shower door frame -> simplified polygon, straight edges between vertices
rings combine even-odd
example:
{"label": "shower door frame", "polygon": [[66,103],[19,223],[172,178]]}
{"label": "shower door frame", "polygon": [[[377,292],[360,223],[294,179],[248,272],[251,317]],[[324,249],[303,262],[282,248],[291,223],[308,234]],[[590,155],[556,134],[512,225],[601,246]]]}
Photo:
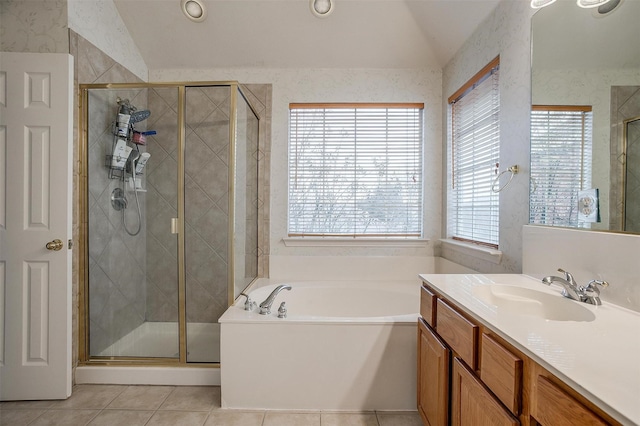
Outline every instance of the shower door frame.
{"label": "shower door frame", "polygon": [[[259,122],[260,116],[237,81],[195,81],[193,82],[79,84],[78,92],[79,124],[79,196],[78,207],[80,221],[78,248],[79,252],[78,321],[78,365],[141,365],[195,367],[199,368],[208,367],[219,368],[220,362],[187,362],[187,340],[185,248],[185,197],[186,89],[190,87],[222,87],[226,86],[230,88],[229,129],[229,160],[236,160],[238,92],[239,92]],[[178,192],[177,198],[178,276],[178,302],[179,358],[129,357],[98,357],[90,355],[89,316],[89,284],[88,219],[89,213],[88,198],[88,123],[89,115],[88,100],[89,90],[96,89],[129,90],[134,89],[154,89],[157,88],[178,88],[177,188]],[[235,263],[234,243],[235,239],[235,206],[236,200],[235,181],[236,161],[229,161],[228,180],[228,258],[227,307],[234,303]]]}

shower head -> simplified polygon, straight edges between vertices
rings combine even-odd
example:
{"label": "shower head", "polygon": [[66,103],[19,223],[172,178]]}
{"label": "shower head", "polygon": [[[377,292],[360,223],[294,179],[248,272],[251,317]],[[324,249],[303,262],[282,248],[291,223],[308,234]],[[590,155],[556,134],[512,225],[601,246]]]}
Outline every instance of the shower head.
{"label": "shower head", "polygon": [[150,115],[151,114],[149,110],[139,110],[141,111],[136,111],[131,113],[130,123],[135,123],[143,121],[147,119]]}

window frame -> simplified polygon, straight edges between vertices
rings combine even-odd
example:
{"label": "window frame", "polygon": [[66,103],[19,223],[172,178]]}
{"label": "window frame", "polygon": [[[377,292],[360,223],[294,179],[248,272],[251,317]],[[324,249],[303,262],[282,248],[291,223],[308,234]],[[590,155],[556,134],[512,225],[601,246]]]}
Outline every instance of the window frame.
{"label": "window frame", "polygon": [[[477,73],[453,94],[448,98],[449,126],[448,139],[449,143],[450,167],[448,192],[447,215],[447,234],[452,240],[497,250],[499,246],[500,225],[499,202],[499,197],[498,193],[491,191],[491,180],[488,184],[489,198],[488,207],[483,211],[491,217],[487,221],[490,230],[486,234],[490,235],[486,240],[477,238],[472,231],[466,234],[457,232],[459,228],[465,226],[473,230],[476,225],[473,220],[467,221],[459,221],[459,197],[455,184],[458,177],[456,167],[457,144],[456,131],[456,111],[455,104],[468,95],[472,94],[475,89],[483,84],[486,80],[496,78],[497,87],[490,91],[492,102],[497,102],[496,119],[491,121],[491,125],[495,127],[495,137],[491,138],[493,144],[490,149],[496,151],[491,161],[486,164],[495,164],[492,171],[496,177],[499,173],[500,153],[500,93],[499,89],[500,57],[497,56]],[[477,193],[474,185],[473,196],[475,197]],[[479,183],[474,181],[475,186]]]}
{"label": "window frame", "polygon": [[[284,244],[291,243],[295,240],[306,239],[317,239],[336,241],[345,240],[375,242],[394,240],[421,241],[424,237],[424,193],[425,189],[424,182],[424,103],[411,103],[289,103],[289,132],[287,177],[288,189],[287,212],[287,236]],[[355,115],[357,110],[375,109],[379,110],[386,109],[388,115],[388,110],[397,109],[417,109],[417,124],[414,128],[417,142],[412,149],[417,147],[418,155],[413,158],[415,165],[419,167],[419,191],[417,191],[419,204],[418,216],[419,232],[365,233],[357,232],[357,226],[351,228],[352,232],[313,232],[292,228],[292,184],[294,171],[292,158],[295,147],[293,137],[293,119],[294,111],[306,109],[322,110],[339,109],[353,109]],[[349,139],[347,143],[357,147],[358,139],[354,135],[353,140]],[[384,122],[386,126],[390,123],[388,116]],[[327,137],[324,132],[322,138]],[[358,121],[354,118],[353,124]]]}

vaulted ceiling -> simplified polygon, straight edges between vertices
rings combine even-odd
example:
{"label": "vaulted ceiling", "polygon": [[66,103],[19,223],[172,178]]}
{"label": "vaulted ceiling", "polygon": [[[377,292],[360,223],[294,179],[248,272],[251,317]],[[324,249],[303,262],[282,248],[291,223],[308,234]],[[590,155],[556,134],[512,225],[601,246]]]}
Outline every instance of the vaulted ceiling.
{"label": "vaulted ceiling", "polygon": [[310,11],[308,0],[204,0],[209,15],[203,23],[190,22],[182,13],[179,0],[115,0],[116,6],[149,69],[186,68],[225,68],[248,67],[283,68],[442,68],[470,35],[495,7],[499,0],[333,0],[335,10],[327,17],[317,18]]}

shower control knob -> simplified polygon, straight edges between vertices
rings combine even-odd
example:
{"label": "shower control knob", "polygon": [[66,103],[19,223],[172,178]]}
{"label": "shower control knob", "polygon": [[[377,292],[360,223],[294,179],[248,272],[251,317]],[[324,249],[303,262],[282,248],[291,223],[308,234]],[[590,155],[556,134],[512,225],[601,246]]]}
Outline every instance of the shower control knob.
{"label": "shower control knob", "polygon": [[58,251],[62,249],[64,245],[64,243],[59,239],[55,239],[52,241],[47,243],[46,246],[47,249],[53,251]]}

